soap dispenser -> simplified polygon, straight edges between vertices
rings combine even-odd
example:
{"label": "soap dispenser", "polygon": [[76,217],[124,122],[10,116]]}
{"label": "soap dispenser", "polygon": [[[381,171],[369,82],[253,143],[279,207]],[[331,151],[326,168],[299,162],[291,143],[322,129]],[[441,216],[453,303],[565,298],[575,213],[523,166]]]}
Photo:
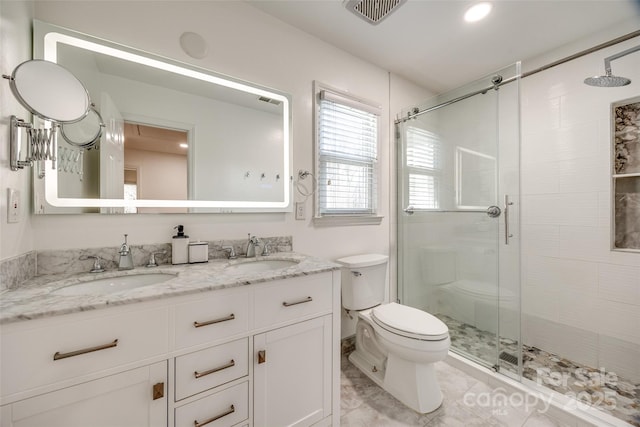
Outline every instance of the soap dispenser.
{"label": "soap dispenser", "polygon": [[188,263],[188,254],[189,236],[184,234],[184,229],[183,225],[179,225],[173,228],[177,230],[177,234],[173,236],[172,241],[172,264],[184,264]]}

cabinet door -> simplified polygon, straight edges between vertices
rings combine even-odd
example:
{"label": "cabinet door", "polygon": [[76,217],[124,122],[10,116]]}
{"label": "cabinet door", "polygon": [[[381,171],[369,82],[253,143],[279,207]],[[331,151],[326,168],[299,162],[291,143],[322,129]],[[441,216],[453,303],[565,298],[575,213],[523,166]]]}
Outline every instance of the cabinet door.
{"label": "cabinet door", "polygon": [[278,329],[254,336],[254,427],[293,426],[299,427],[310,426],[331,414],[331,314]]}
{"label": "cabinet door", "polygon": [[[31,398],[1,407],[0,420],[3,427],[87,427],[124,427],[133,426],[140,427],[151,426],[155,427],[167,425],[167,399],[166,395],[167,361],[158,363],[124,372]],[[161,398],[158,393],[161,387]],[[154,397],[154,384],[156,393]]]}

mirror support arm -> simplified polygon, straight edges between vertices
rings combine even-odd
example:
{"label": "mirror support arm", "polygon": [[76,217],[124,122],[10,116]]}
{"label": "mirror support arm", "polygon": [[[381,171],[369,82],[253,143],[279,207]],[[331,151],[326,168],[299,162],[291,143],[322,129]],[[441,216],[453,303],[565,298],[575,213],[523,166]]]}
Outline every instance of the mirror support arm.
{"label": "mirror support arm", "polygon": [[[57,123],[54,123],[50,129],[35,129],[32,125],[12,115],[10,119],[10,164],[11,170],[16,171],[22,169],[26,166],[32,166],[34,161],[52,160],[52,169],[56,170]],[[23,144],[22,139],[22,128],[26,128],[27,140],[27,145]],[[20,159],[23,155],[24,150],[24,160]]]}

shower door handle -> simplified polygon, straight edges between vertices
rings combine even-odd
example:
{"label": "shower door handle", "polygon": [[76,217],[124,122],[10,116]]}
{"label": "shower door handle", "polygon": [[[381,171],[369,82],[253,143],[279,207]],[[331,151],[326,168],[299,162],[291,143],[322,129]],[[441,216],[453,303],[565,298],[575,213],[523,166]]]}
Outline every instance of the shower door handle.
{"label": "shower door handle", "polygon": [[512,235],[510,231],[509,220],[509,216],[510,208],[514,203],[509,200],[509,196],[505,194],[504,199],[504,213],[505,241],[505,245],[509,245],[509,239],[514,236]]}
{"label": "shower door handle", "polygon": [[409,215],[415,214],[414,213],[414,207],[412,206],[407,206],[403,211]]}

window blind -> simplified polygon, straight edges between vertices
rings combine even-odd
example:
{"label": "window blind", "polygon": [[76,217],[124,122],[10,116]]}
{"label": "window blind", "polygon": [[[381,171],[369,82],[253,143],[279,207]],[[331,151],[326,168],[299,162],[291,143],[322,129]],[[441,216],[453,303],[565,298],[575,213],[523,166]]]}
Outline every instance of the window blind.
{"label": "window blind", "polygon": [[439,209],[439,183],[441,171],[441,144],[436,134],[419,128],[412,127],[408,127],[406,133],[406,167],[408,175],[408,204],[416,209]]}
{"label": "window blind", "polygon": [[318,129],[318,215],[366,215],[375,214],[377,209],[377,154],[378,132],[378,115],[371,111],[372,107],[364,104],[358,109],[356,100],[351,100],[348,104],[341,102],[344,96],[329,96],[327,91],[322,91],[319,98]]}

